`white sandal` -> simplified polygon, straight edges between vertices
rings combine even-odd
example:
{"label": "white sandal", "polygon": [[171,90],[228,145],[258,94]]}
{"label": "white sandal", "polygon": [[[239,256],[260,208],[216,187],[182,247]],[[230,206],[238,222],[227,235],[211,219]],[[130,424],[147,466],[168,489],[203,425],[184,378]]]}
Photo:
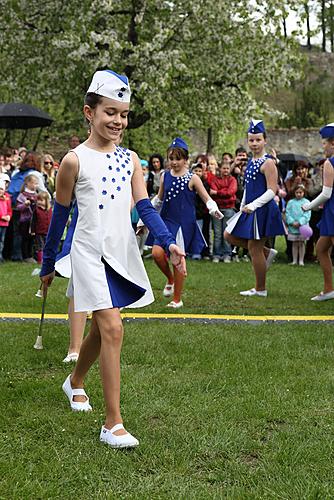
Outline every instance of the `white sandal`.
{"label": "white sandal", "polygon": [[129,433],[122,435],[117,435],[113,434],[116,430],[124,429],[125,431],[123,424],[116,424],[112,429],[108,429],[103,426],[102,427],[100,435],[100,441],[105,443],[114,448],[130,448],[135,447],[139,445],[139,441],[133,436]]}
{"label": "white sandal", "polygon": [[164,288],[163,292],[163,296],[165,297],[169,297],[173,295],[174,291],[174,284],[169,284],[167,283]]}
{"label": "white sandal", "polygon": [[63,363],[66,363],[77,362],[79,355],[79,353],[73,352],[74,353],[67,354],[67,356],[63,359]]}
{"label": "white sandal", "polygon": [[[70,378],[71,376],[70,374],[66,379],[62,387],[65,393],[69,400],[71,409],[74,411],[82,411],[87,412],[92,410],[92,408],[90,404],[89,403],[89,399],[84,389],[82,388],[76,389],[72,389]],[[79,402],[73,401],[73,397],[78,395],[85,396],[87,399],[83,402]]]}
{"label": "white sandal", "polygon": [[183,307],[183,302],[182,300],[178,302],[172,301],[171,302],[167,304],[167,308],[168,307],[176,309]]}

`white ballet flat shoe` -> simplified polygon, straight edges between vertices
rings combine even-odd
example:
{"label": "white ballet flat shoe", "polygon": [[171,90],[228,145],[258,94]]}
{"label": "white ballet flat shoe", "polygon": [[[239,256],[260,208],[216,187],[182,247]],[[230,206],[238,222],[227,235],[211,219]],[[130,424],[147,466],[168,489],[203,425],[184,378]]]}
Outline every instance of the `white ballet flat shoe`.
{"label": "white ballet flat shoe", "polygon": [[74,352],[69,354],[63,359],[63,363],[66,363],[77,362],[79,355],[79,353]]}
{"label": "white ballet flat shoe", "polygon": [[171,302],[167,304],[167,308],[168,307],[176,309],[183,307],[183,302],[182,300],[178,302],[172,301]]}
{"label": "white ballet flat shoe", "polygon": [[324,301],[332,299],[334,299],[334,291],[330,291],[332,292],[325,293],[321,292],[320,294],[315,296],[310,299],[313,301]]}
{"label": "white ballet flat shoe", "polygon": [[[62,387],[65,393],[69,400],[71,409],[74,411],[83,411],[85,412],[92,411],[92,407],[89,403],[89,399],[86,393],[83,388],[77,389],[72,389],[70,378],[70,374],[66,379]],[[86,401],[82,402],[77,402],[73,401],[73,397],[78,395],[84,396],[87,398]]]}
{"label": "white ballet flat shoe", "polygon": [[163,292],[163,296],[165,297],[169,297],[173,295],[174,291],[174,284],[169,284],[167,283],[164,288]]}
{"label": "white ballet flat shoe", "polygon": [[278,253],[278,251],[274,249],[270,249],[269,252],[268,256],[266,260],[266,269],[268,270],[271,265],[273,262]]}
{"label": "white ballet flat shoe", "polygon": [[116,431],[124,428],[123,424],[116,424],[112,429],[108,429],[102,426],[100,436],[100,441],[107,444],[113,448],[130,448],[135,447],[139,445],[139,441],[133,436],[129,433],[122,435],[114,435],[113,433]]}
{"label": "white ballet flat shoe", "polygon": [[267,290],[259,291],[258,291],[254,288],[252,288],[252,289],[240,292],[240,295],[245,296],[254,296],[267,297]]}

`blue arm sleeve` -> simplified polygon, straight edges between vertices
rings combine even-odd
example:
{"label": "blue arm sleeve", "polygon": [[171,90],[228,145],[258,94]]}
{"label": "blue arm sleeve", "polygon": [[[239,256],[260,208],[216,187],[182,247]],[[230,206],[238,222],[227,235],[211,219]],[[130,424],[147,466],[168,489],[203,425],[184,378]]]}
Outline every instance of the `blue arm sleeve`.
{"label": "blue arm sleeve", "polygon": [[162,219],[153,206],[148,198],[146,198],[139,201],[136,205],[137,210],[140,217],[149,230],[153,234],[154,238],[158,240],[160,245],[167,251],[168,251],[170,244],[175,244],[176,242],[175,238],[171,235]]}
{"label": "blue arm sleeve", "polygon": [[40,275],[41,277],[47,275],[51,273],[55,270],[55,263],[56,257],[58,250],[59,244],[65,228],[69,215],[71,208],[71,204],[68,208],[56,202],[55,202],[51,221],[47,236],[45,245],[43,251],[43,261],[41,270]]}

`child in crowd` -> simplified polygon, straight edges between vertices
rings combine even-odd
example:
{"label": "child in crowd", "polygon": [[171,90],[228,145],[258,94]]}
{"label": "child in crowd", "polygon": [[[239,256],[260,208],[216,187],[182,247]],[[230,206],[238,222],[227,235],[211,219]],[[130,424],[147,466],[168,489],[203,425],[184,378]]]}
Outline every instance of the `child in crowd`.
{"label": "child in crowd", "polygon": [[267,297],[266,282],[266,274],[277,253],[276,250],[265,247],[265,242],[268,237],[285,233],[281,215],[278,207],[274,200],[277,189],[278,174],[275,162],[265,153],[266,135],[264,124],[262,120],[251,120],[248,132],[248,146],[252,153],[252,159],[247,165],[245,176],[245,189],[241,205],[241,210],[231,218],[225,232],[225,238],[233,245],[248,248],[251,257],[256,279],[256,287],[239,293],[244,296],[258,296]]}
{"label": "child in crowd", "polygon": [[31,233],[34,237],[35,249],[35,254],[37,258],[37,263],[42,264],[43,251],[49,226],[51,221],[52,213],[49,194],[46,192],[42,192],[37,194],[36,207],[33,213],[31,229]]}
{"label": "child in crowd", "polygon": [[147,181],[147,188],[148,194],[150,198],[157,194],[159,190],[161,174],[162,174],[164,167],[164,161],[161,155],[157,153],[154,154],[149,157],[149,173]]}
{"label": "child in crowd", "polygon": [[130,89],[127,77],[108,70],[95,72],[85,98],[84,114],[90,125],[90,134],[87,140],[65,155],[57,176],[56,197],[52,219],[44,250],[41,274],[44,294],[55,276],[55,261],[60,240],[71,209],[71,201],[74,193],[78,208],[78,217],[70,249],[71,277],[67,294],[74,297],[74,308],[76,312],[92,310],[93,314],[90,332],[83,341],[77,363],[72,374],[68,376],[63,385],[63,389],[69,400],[71,409],[75,411],[88,411],[92,409],[83,387],[85,378],[92,364],[99,358],[101,376],[106,407],[106,418],[100,434],[100,440],[114,448],[136,447],[139,441],[124,429],[120,411],[120,357],[123,335],[120,307],[140,307],[153,302],[153,295],[138,248],[130,217],[131,196],[134,200],[138,213],[164,249],[169,252],[173,263],[181,274],[186,274],[184,252],[175,244],[175,240],[149,201],[139,160],[135,153],[116,145],[127,124],[130,96]]}
{"label": "child in crowd", "polygon": [[[204,220],[209,217],[209,224],[210,222],[210,216],[205,204],[199,195],[196,192],[196,222],[202,232]],[[193,174],[196,174],[201,180],[207,192],[209,192],[210,188],[208,183],[203,177],[203,167],[201,163],[196,163],[198,164],[194,164],[191,170]],[[208,252],[208,242],[206,242],[207,246],[202,250],[202,254],[198,253],[192,255],[192,259],[196,260],[200,260],[201,258],[205,256],[205,252]]]}
{"label": "child in crowd", "polygon": [[288,240],[292,242],[292,253],[293,259],[290,265],[297,265],[304,266],[305,244],[306,239],[300,232],[300,227],[309,223],[311,214],[303,211],[302,206],[310,201],[305,198],[305,189],[302,184],[296,186],[294,190],[294,198],[289,200],[286,207],[286,220],[288,231]]}
{"label": "child in crowd", "polygon": [[12,215],[12,211],[10,198],[6,191],[6,185],[4,180],[0,180],[0,264],[4,261],[2,253],[4,245],[5,236],[8,225]]}
{"label": "child in crowd", "polygon": [[[157,208],[161,208],[161,216],[169,230],[186,254],[200,254],[206,243],[196,221],[196,212],[195,207],[196,193],[200,196],[211,214],[218,218],[224,217],[219,211],[216,203],[210,197],[204,187],[200,177],[188,171],[188,161],[189,155],[188,146],[182,138],[177,137],[172,142],[167,151],[167,155],[171,167],[170,171],[165,171],[162,177],[159,192],[153,204]],[[184,274],[180,273],[176,266],[173,266],[173,273],[169,266],[165,251],[159,243],[158,239],[149,235],[147,241],[148,246],[153,243],[152,255],[156,263],[167,279],[163,292],[164,297],[174,297],[167,307],[177,309],[183,306],[181,298],[184,280]]]}
{"label": "child in crowd", "polygon": [[222,257],[224,263],[231,263],[232,249],[230,244],[224,237],[224,232],[227,223],[235,213],[235,207],[237,187],[237,181],[231,174],[231,168],[229,163],[222,163],[219,172],[220,175],[214,176],[209,183],[210,187],[209,193],[217,204],[220,211],[225,216],[220,221],[213,217],[212,221],[214,233],[213,250],[213,258],[212,262],[218,263]]}
{"label": "child in crowd", "polygon": [[16,201],[16,208],[20,214],[19,219],[19,230],[22,238],[22,242],[21,244],[23,261],[27,263],[36,263],[36,260],[32,257],[34,237],[31,233],[31,227],[33,215],[36,206],[38,181],[35,175],[29,174],[24,180],[19,194]]}
{"label": "child in crowd", "polygon": [[313,301],[324,301],[334,299],[334,293],[332,273],[332,267],[331,254],[334,243],[334,192],[333,188],[334,182],[334,123],[330,123],[320,129],[320,134],[323,141],[323,147],[325,155],[327,159],[324,164],[323,169],[323,185],[321,193],[312,201],[303,205],[303,210],[307,211],[323,205],[323,213],[319,224],[320,236],[317,242],[316,247],[317,255],[323,272],[324,282],[324,290],[312,298]]}

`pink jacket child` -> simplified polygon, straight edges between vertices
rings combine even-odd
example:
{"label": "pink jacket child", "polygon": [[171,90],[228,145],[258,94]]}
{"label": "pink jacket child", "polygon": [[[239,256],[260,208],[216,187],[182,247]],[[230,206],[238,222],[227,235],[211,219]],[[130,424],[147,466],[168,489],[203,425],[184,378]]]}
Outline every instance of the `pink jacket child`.
{"label": "pink jacket child", "polygon": [[5,182],[1,180],[0,183],[0,263],[3,262],[3,258],[2,254],[4,243],[5,236],[8,225],[12,215],[10,196],[5,191]]}

